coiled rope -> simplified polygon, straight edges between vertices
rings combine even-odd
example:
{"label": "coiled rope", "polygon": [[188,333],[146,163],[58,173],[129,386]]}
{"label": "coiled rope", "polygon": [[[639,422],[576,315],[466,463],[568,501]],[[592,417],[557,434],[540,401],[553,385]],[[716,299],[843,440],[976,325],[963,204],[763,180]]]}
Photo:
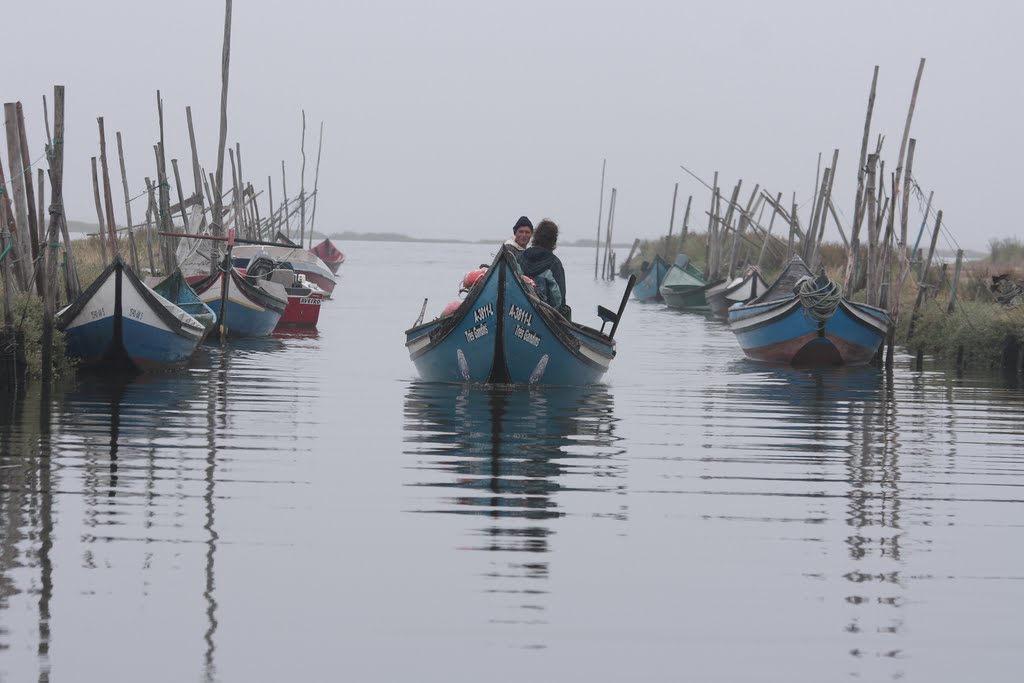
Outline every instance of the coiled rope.
{"label": "coiled rope", "polygon": [[816,279],[807,277],[799,286],[797,295],[808,316],[817,322],[825,322],[833,316],[843,296],[842,286],[834,280],[830,279],[822,286],[818,286]]}

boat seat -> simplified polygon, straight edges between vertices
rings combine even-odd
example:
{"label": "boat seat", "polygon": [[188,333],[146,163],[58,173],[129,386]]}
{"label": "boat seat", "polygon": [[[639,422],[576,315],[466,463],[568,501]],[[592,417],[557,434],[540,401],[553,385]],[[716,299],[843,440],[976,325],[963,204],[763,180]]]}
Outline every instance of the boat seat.
{"label": "boat seat", "polygon": [[608,309],[600,305],[597,308],[597,314],[602,321],[601,332],[603,335],[605,325],[610,322],[613,323],[617,322],[618,318],[617,314]]}

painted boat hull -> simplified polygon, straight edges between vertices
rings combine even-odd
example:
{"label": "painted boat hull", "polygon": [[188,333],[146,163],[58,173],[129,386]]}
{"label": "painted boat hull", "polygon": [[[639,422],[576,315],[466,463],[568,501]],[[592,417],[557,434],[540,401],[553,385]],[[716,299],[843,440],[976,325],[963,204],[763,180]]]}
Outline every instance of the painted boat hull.
{"label": "painted boat hull", "polygon": [[174,370],[187,364],[205,335],[206,329],[198,320],[142,283],[125,263],[118,257],[76,301],[58,313],[57,327],[65,333],[67,355],[78,358],[83,366],[105,367],[146,372]]}
{"label": "painted boat hull", "polygon": [[235,267],[244,269],[248,267],[249,260],[258,254],[263,253],[284,266],[304,276],[306,280],[314,284],[325,292],[325,296],[330,297],[336,287],[337,281],[335,274],[324,262],[315,255],[298,247],[286,245],[278,246],[253,246],[241,245],[233,248],[232,255],[233,263]]}
{"label": "painted boat hull", "polygon": [[685,310],[702,312],[710,310],[705,295],[707,286],[666,286],[662,285],[660,292],[665,304],[670,307]]}
{"label": "painted boat hull", "polygon": [[336,275],[340,267],[344,262],[346,258],[345,254],[334,245],[330,239],[326,239],[308,251],[321,259],[326,266]]}
{"label": "painted boat hull", "polygon": [[886,334],[890,323],[888,315],[880,309],[844,300],[840,302],[834,314],[824,323],[812,319],[796,295],[785,299],[762,303],[738,304],[731,307],[728,312],[729,324],[745,354],[753,360],[802,366],[863,365],[872,360]]}
{"label": "painted boat hull", "polygon": [[307,291],[299,294],[293,294],[289,293],[287,306],[277,325],[278,328],[285,327],[296,327],[313,328],[317,326],[323,300],[323,296],[318,293],[311,293]]}
{"label": "painted boat hull", "polygon": [[222,307],[222,294],[225,283],[225,272],[219,269],[211,276],[191,284],[198,297],[214,311],[217,317],[217,335],[226,327],[228,338],[262,337],[270,336],[287,308],[287,295],[283,286],[272,282],[264,282],[254,285],[233,267],[227,274],[228,293],[226,307]]}
{"label": "painted boat hull", "polygon": [[633,295],[638,301],[645,302],[658,302],[662,300],[662,296],[659,290],[666,275],[669,269],[669,265],[660,256],[656,256],[654,261],[649,267],[647,271],[637,281],[633,289]]}
{"label": "painted boat hull", "polygon": [[152,290],[194,317],[204,328],[203,340],[216,327],[216,315],[212,309],[198,297],[180,270],[175,270],[172,274],[152,286]]}
{"label": "painted boat hull", "polygon": [[453,313],[406,331],[406,346],[421,377],[428,381],[464,383],[573,385],[594,384],[602,378],[615,354],[615,342],[596,330],[568,322],[550,307],[540,302],[528,289],[505,250],[501,249],[485,276],[472,289],[467,297]]}

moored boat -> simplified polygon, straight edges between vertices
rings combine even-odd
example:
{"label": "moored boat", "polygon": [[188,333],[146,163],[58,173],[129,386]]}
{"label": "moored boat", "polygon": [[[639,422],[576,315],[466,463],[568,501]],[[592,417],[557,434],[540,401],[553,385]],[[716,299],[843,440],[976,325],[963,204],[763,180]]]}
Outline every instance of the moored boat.
{"label": "moored boat", "polygon": [[75,302],[61,310],[57,315],[57,327],[65,333],[67,355],[78,358],[83,365],[138,371],[160,371],[180,368],[188,362],[206,333],[204,326],[200,321],[141,282],[132,270],[118,255],[113,261]]}
{"label": "moored boat", "polygon": [[168,276],[152,285],[152,290],[191,315],[204,326],[204,331],[203,339],[212,331],[216,324],[216,315],[210,307],[202,301],[191,287],[180,270],[176,270]]}
{"label": "moored boat", "polygon": [[334,245],[329,238],[325,238],[322,242],[309,250],[309,251],[322,260],[335,275],[346,258],[345,254]]}
{"label": "moored boat", "polygon": [[708,286],[701,272],[693,265],[685,254],[679,254],[665,276],[660,289],[660,293],[666,305],[673,308],[695,311],[708,311],[708,304],[705,295]]}
{"label": "moored boat", "polygon": [[284,286],[270,280],[249,275],[230,265],[230,253],[213,274],[190,284],[203,302],[210,306],[217,316],[217,333],[229,337],[261,337],[270,335],[280,320],[288,304],[288,297]]}
{"label": "moored boat", "polygon": [[745,354],[755,360],[804,366],[857,365],[869,363],[876,353],[891,324],[888,314],[879,308],[849,301],[844,298],[839,284],[822,275],[815,277],[799,257],[794,256],[775,282],[760,296],[745,304],[736,304],[728,309],[729,324]]}
{"label": "moored boat", "polygon": [[232,252],[233,264],[240,268],[248,268],[250,259],[259,254],[263,254],[304,276],[306,280],[323,290],[325,297],[329,297],[336,287],[337,279],[333,271],[316,255],[297,246],[283,245],[247,245],[243,243],[234,247]]}
{"label": "moored boat", "polygon": [[510,384],[583,385],[597,383],[607,370],[616,352],[614,334],[632,285],[632,279],[616,314],[599,306],[599,315],[604,322],[614,324],[608,333],[568,321],[553,308],[540,300],[521,275],[513,257],[500,248],[492,264],[470,289],[465,299],[450,313],[428,323],[418,324],[406,331],[406,346],[421,377],[429,381]]}
{"label": "moored boat", "polygon": [[723,280],[709,287],[706,296],[708,304],[713,315],[722,319],[726,318],[729,307],[737,303],[745,303],[755,299],[768,289],[768,285],[761,275],[759,269],[751,267],[743,275],[732,280]]}
{"label": "moored boat", "polygon": [[660,255],[656,255],[654,261],[647,266],[641,273],[633,290],[634,297],[641,302],[654,301],[662,301],[662,296],[659,290],[666,274],[669,269],[669,265]]}

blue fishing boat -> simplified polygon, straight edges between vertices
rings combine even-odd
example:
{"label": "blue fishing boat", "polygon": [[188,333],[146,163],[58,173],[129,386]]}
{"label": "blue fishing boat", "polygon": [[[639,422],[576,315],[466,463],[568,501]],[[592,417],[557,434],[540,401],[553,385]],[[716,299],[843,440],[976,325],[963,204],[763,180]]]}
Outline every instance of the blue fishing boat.
{"label": "blue fishing boat", "polygon": [[152,287],[153,291],[191,315],[204,326],[204,339],[216,326],[216,315],[212,309],[198,297],[179,269],[175,271]]}
{"label": "blue fishing boat", "polygon": [[211,308],[217,315],[217,334],[231,338],[252,337],[264,337],[271,334],[283,315],[288,303],[287,291],[283,285],[266,277],[276,269],[274,261],[264,256],[257,257],[250,261],[248,270],[244,271],[232,266],[230,250],[215,273],[191,283],[200,300]]}
{"label": "blue fishing boat", "polygon": [[641,274],[633,290],[634,297],[641,302],[656,301],[662,301],[660,290],[663,281],[669,269],[669,264],[657,254],[654,260]]}
{"label": "blue fishing boat", "polygon": [[708,311],[708,304],[705,295],[709,285],[704,278],[703,273],[692,264],[686,254],[679,254],[665,276],[659,291],[665,303],[669,307],[692,311]]}
{"label": "blue fishing boat", "polygon": [[417,324],[406,331],[406,346],[421,377],[429,381],[507,384],[585,385],[599,382],[616,354],[614,335],[635,278],[631,278],[617,313],[599,306],[598,313],[604,323],[613,323],[609,333],[571,322],[536,296],[532,286],[524,280],[514,259],[505,249],[500,249],[492,264],[470,289],[466,297],[453,312],[427,323]]}
{"label": "blue fishing boat", "polygon": [[118,256],[74,302],[57,313],[57,327],[65,333],[67,355],[80,359],[81,365],[138,371],[160,371],[180,368],[188,362],[207,332],[200,321],[141,282],[128,265]]}
{"label": "blue fishing boat", "polygon": [[728,309],[729,324],[745,354],[754,360],[803,366],[859,365],[871,362],[892,323],[888,315],[883,309],[849,301],[843,297],[841,286],[823,275],[815,277],[799,257],[794,256],[775,282],[760,296],[746,304],[735,304]]}

